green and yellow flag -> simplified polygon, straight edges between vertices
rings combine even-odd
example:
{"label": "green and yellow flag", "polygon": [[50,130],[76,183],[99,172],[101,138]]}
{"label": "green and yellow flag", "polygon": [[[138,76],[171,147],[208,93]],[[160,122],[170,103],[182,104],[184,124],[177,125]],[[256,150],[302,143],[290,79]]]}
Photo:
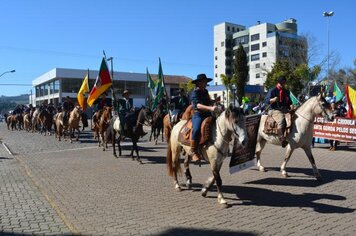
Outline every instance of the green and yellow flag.
{"label": "green and yellow flag", "polygon": [[164,95],[165,89],[165,85],[163,72],[160,57],[159,60],[159,66],[158,77],[155,84],[154,99],[152,106],[152,110],[154,110],[157,106],[159,102]]}
{"label": "green and yellow flag", "polygon": [[340,101],[343,97],[342,91],[341,91],[336,82],[335,80],[333,94],[335,98],[335,102],[336,102]]}
{"label": "green and yellow flag", "polygon": [[290,97],[293,105],[295,106],[300,105],[300,102],[290,90]]}

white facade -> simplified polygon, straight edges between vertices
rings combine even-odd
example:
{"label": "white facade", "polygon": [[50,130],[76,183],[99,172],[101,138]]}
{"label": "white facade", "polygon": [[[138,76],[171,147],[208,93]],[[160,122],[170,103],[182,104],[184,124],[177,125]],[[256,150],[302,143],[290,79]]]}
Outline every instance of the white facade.
{"label": "white facade", "polygon": [[[245,30],[245,27],[240,25],[225,22],[218,25],[214,26],[214,85],[221,84],[220,78],[220,74],[226,74],[226,70],[232,70],[231,65],[226,63],[226,55],[230,53],[232,57],[232,49],[231,47],[232,37],[234,33]],[[230,55],[227,57],[230,58]]]}
{"label": "white facade", "polygon": [[[263,85],[266,79],[267,72],[269,72],[277,59],[289,56],[288,51],[290,47],[296,44],[303,45],[299,42],[304,40],[297,34],[297,25],[295,19],[289,19],[278,24],[262,23],[258,22],[257,24],[244,30],[232,33],[226,30],[228,26],[236,25],[235,27],[239,26],[239,29],[243,29],[246,27],[229,23],[224,23],[214,26],[214,84],[220,85],[221,83],[220,74],[231,76],[233,72],[232,65],[234,57],[233,55],[241,43],[247,54],[249,66],[249,77],[248,84],[253,85]],[[222,42],[225,42],[225,48],[222,47]],[[286,40],[289,44],[283,44]]]}

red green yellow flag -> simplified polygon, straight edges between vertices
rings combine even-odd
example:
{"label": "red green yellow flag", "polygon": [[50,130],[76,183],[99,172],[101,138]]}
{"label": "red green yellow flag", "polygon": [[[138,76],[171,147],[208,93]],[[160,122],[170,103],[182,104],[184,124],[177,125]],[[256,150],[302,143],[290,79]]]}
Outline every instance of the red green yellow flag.
{"label": "red green yellow flag", "polygon": [[348,118],[352,118],[350,119],[356,118],[356,90],[355,90],[348,85],[346,87],[346,101],[348,106],[347,117]]}
{"label": "red green yellow flag", "polygon": [[92,106],[96,99],[109,88],[112,84],[112,78],[111,78],[105,58],[103,58],[101,64],[98,76],[96,80],[95,84],[90,93],[88,98],[87,102],[89,106]]}

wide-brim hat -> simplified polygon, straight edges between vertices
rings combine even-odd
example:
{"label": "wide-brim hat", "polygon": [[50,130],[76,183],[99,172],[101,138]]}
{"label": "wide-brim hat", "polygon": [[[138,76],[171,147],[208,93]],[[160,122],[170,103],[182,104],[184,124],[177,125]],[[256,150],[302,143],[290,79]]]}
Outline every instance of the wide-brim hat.
{"label": "wide-brim hat", "polygon": [[209,82],[213,80],[212,78],[209,78],[205,75],[207,74],[198,74],[196,79],[191,82],[194,84],[196,84],[201,81],[206,80],[208,81],[206,82]]}
{"label": "wide-brim hat", "polygon": [[123,97],[125,94],[130,94],[128,90],[124,90],[122,94]]}

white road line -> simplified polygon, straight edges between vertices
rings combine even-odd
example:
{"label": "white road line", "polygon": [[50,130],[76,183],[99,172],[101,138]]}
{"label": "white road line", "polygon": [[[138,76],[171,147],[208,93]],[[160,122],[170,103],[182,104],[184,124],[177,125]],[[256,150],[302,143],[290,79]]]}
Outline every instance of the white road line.
{"label": "white road line", "polygon": [[4,142],[2,142],[3,145],[7,151],[10,155],[14,155],[13,154]]}

